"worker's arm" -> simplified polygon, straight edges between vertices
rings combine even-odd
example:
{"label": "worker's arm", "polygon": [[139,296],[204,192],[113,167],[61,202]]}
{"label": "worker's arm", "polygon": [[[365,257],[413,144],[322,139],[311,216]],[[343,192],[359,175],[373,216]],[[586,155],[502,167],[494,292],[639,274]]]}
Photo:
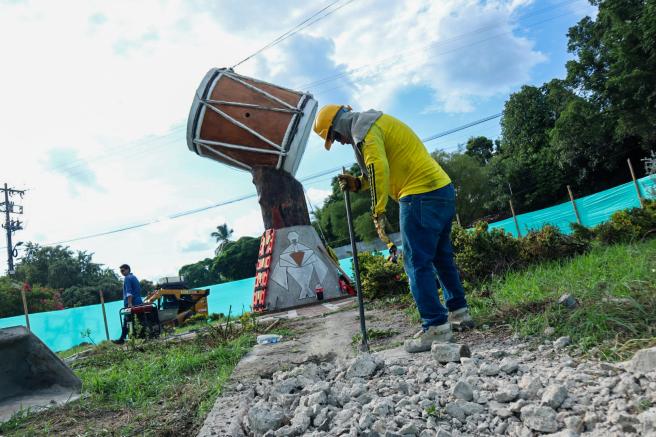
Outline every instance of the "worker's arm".
{"label": "worker's arm", "polygon": [[362,151],[368,175],[368,179],[363,177],[361,189],[370,188],[372,203],[372,213],[376,216],[384,214],[388,200],[389,194],[389,167],[383,139],[382,132],[378,126],[374,125],[370,130],[364,140],[362,147]]}
{"label": "worker's arm", "polygon": [[133,305],[133,297],[132,295],[128,295],[127,297],[128,303],[128,308],[131,308]]}

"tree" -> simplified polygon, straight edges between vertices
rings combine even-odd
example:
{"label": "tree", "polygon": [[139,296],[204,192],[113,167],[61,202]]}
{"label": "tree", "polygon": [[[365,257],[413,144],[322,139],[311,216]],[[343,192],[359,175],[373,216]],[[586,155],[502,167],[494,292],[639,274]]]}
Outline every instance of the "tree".
{"label": "tree", "polygon": [[195,263],[183,266],[179,271],[179,275],[184,277],[185,282],[189,287],[194,288],[215,284],[222,282],[220,275],[213,270],[214,259],[210,258],[205,259]]}
{"label": "tree", "polygon": [[234,241],[227,243],[224,249],[215,259],[213,263],[212,269],[215,274],[220,275],[226,281],[231,281],[248,278],[255,276],[256,265],[260,243],[260,238],[256,238],[246,236]]}
{"label": "tree", "polygon": [[223,250],[226,245],[230,240],[234,231],[228,227],[226,223],[223,224],[216,227],[216,231],[211,233],[211,237],[215,238],[215,239],[218,244],[214,254],[218,255]]}
{"label": "tree", "polygon": [[652,146],[656,138],[656,48],[656,2],[652,0],[590,0],[591,4],[598,6],[598,13],[595,19],[586,17],[569,30],[568,50],[577,57],[567,63],[567,80],[572,87],[582,91],[585,98],[611,116],[614,121],[612,126],[615,140],[621,141],[628,137],[639,137],[645,150]]}
{"label": "tree", "polygon": [[479,136],[477,137],[470,137],[466,144],[466,154],[477,159],[480,163],[484,165],[488,163],[492,157],[494,150],[494,144],[492,140],[484,136]]}
{"label": "tree", "polygon": [[[431,155],[443,168],[450,177],[454,185],[456,193],[456,210],[464,227],[485,215],[486,211],[484,206],[488,201],[490,194],[490,187],[488,173],[480,159],[480,156],[473,156],[467,153],[449,153],[435,150]],[[492,140],[488,140],[491,145]]]}

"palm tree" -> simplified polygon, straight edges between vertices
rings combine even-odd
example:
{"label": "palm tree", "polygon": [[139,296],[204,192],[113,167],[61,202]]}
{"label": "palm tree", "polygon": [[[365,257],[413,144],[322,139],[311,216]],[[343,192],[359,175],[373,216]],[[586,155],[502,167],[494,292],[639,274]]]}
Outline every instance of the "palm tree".
{"label": "palm tree", "polygon": [[218,245],[215,251],[216,256],[224,249],[226,245],[230,240],[233,233],[233,230],[229,228],[227,224],[225,223],[216,227],[216,231],[211,233],[211,237],[215,238]]}

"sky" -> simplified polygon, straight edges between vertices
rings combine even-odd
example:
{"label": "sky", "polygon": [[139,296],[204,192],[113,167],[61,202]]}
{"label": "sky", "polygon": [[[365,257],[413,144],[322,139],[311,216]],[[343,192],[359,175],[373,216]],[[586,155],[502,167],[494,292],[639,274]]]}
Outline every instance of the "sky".
{"label": "sky", "polygon": [[[40,1],[0,0],[0,120],[0,184],[27,190],[23,199],[13,199],[24,207],[23,230],[14,234],[14,241],[65,245],[94,254],[94,260],[117,271],[120,264],[129,263],[138,277],[152,280],[176,274],[181,266],[212,256],[215,244],[209,234],[223,222],[234,228],[234,237],[261,235],[264,226],[255,197],[173,219],[178,213],[211,206],[256,193],[249,174],[192,154],[186,146],[186,121],[196,88],[209,68],[233,66],[322,9],[328,7],[305,28],[236,67],[237,73],[310,93],[322,104],[349,104],[356,110],[377,109],[402,119],[423,138],[501,112],[508,96],[526,84],[538,85],[565,74],[568,28],[595,11],[586,0],[321,0],[244,0]],[[351,148],[337,145],[329,153],[323,149],[321,140],[312,133],[296,176],[302,178],[353,162]],[[472,136],[499,137],[499,123],[498,119],[425,143],[430,150],[455,151]],[[330,174],[303,182],[311,205],[320,206],[330,191]],[[140,227],[91,238],[82,237],[144,224]],[[6,266],[6,245],[1,241],[0,263]]]}

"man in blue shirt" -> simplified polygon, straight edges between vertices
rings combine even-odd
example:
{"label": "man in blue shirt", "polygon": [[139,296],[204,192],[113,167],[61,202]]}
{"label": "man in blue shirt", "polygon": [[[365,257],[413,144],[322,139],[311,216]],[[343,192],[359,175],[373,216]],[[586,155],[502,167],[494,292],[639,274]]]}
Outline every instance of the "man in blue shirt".
{"label": "man in blue shirt", "polygon": [[[135,275],[131,273],[130,265],[124,264],[120,266],[120,273],[124,276],[123,289],[124,308],[129,308],[143,304],[143,301],[141,297],[141,289],[139,281]],[[122,332],[120,338],[112,341],[116,344],[123,344],[128,334],[128,324],[132,321],[133,317],[131,314],[125,316],[123,320]]]}

